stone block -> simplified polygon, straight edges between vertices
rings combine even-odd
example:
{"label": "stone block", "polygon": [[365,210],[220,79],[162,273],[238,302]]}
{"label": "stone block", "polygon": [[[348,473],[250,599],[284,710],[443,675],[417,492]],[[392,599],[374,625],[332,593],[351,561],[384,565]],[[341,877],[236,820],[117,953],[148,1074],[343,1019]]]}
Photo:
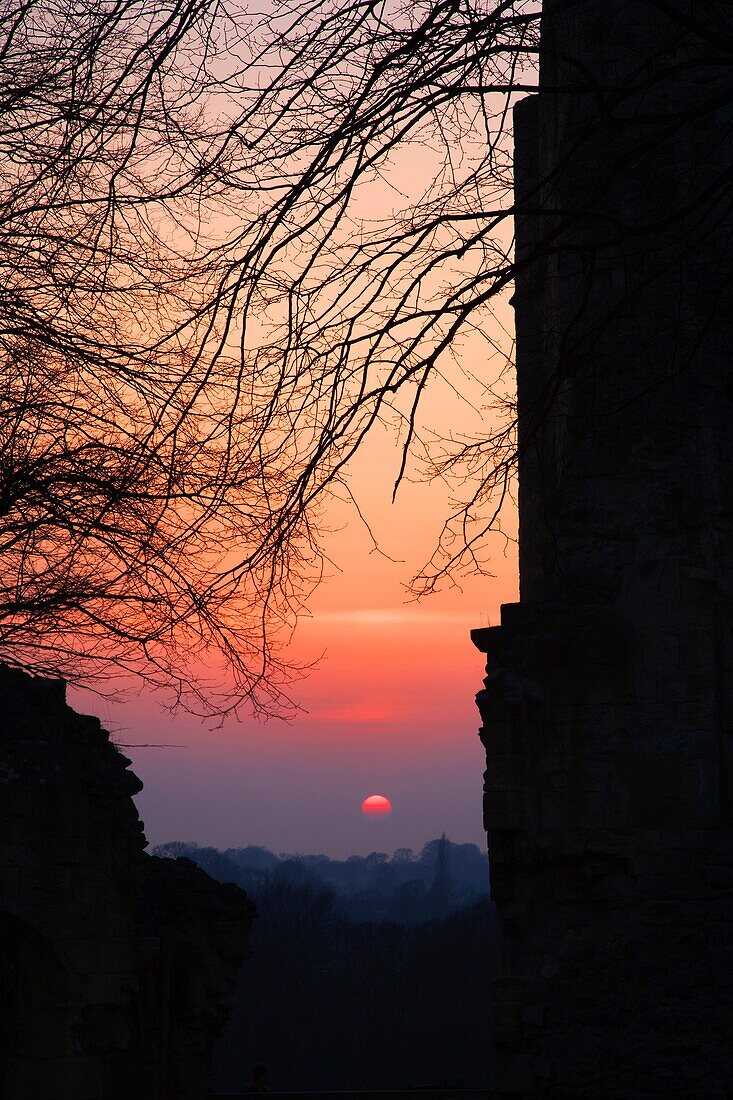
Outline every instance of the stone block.
{"label": "stone block", "polygon": [[528,799],[528,792],[526,788],[519,787],[509,788],[498,788],[491,787],[486,797],[486,814],[490,829],[496,828],[500,829],[519,830],[528,828],[531,823],[531,814]]}
{"label": "stone block", "polygon": [[[169,872],[165,862],[143,854],[144,835],[130,794],[140,786],[95,720],[84,721],[63,703],[63,690],[45,690],[43,683],[0,666],[0,757],[15,760],[26,778],[7,792],[0,787],[0,934],[34,995],[34,1023],[26,1025],[27,1048],[20,1074],[29,1066],[40,1083],[33,1096],[73,1096],[79,1100],[118,1100],[139,1094],[143,1060],[164,1091],[144,1091],[145,1100],[201,1095],[203,1088],[199,1062],[223,1020],[239,964],[244,956],[253,909],[241,890],[216,883],[193,864]],[[155,1047],[133,1044],[129,1023],[129,998],[134,991],[142,1036],[158,1035]],[[192,979],[178,986],[176,1012],[172,1012],[171,958],[176,957]],[[167,955],[161,948],[163,940],[171,947]]]}
{"label": "stone block", "polygon": [[92,937],[75,940],[67,946],[67,953],[71,966],[80,973],[110,976],[133,969],[137,961],[134,942],[128,937],[98,935]]}
{"label": "stone block", "polygon": [[115,1005],[124,999],[121,976],[117,973],[101,972],[87,974],[84,980],[84,994],[86,1002],[90,1005]]}
{"label": "stone block", "polygon": [[109,1055],[124,1052],[130,1044],[130,1029],[124,1012],[120,1007],[103,1005],[91,1005],[84,1008],[81,1018],[77,1026],[77,1038],[82,1051],[85,1055],[101,1054]]}

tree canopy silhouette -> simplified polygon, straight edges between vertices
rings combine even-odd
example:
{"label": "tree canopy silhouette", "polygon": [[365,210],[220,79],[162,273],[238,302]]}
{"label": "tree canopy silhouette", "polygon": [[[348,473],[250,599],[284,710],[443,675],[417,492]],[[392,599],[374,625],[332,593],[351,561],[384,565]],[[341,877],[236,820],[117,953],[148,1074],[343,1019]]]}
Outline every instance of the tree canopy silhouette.
{"label": "tree canopy silhouette", "polygon": [[[299,566],[309,558],[308,518],[283,533],[276,518],[285,482],[267,447],[266,426],[277,436],[277,419],[262,409],[262,378],[235,354],[238,340],[230,331],[237,280],[215,219],[235,186],[229,135],[215,101],[225,78],[211,69],[229,50],[215,39],[234,25],[219,6],[195,0],[165,2],[26,0],[4,6],[0,21],[0,126],[2,219],[0,321],[0,655],[7,663],[81,682],[134,672],[152,684],[173,686],[177,700],[217,712],[247,699],[263,711],[280,706],[279,664],[267,631],[288,616],[302,595]],[[214,674],[206,683],[200,667],[216,660],[224,668],[221,692]]]}
{"label": "tree canopy silhouette", "polygon": [[[416,472],[454,480],[455,506],[415,589],[431,590],[452,570],[481,568],[485,536],[499,525],[518,458],[512,387],[505,379],[512,339],[498,347],[494,305],[532,263],[573,253],[558,189],[547,179],[526,187],[520,212],[513,196],[511,109],[517,98],[536,87],[541,5],[527,0],[436,0],[388,4],[367,0],[290,0],[259,12],[240,0],[11,0],[0,15],[0,198],[2,202],[0,329],[0,658],[30,670],[85,682],[133,672],[152,684],[173,686],[176,700],[220,714],[248,700],[265,713],[282,707],[283,660],[276,639],[292,623],[321,569],[320,510],[332,495],[349,497],[348,463],[378,423],[393,429],[402,455],[394,485]],[[731,13],[722,0],[643,0],[644,17],[664,23],[668,45],[651,67],[632,63],[608,82],[578,68],[569,50],[546,65],[545,93],[579,98],[578,146],[604,126],[636,128],[640,156],[669,144],[682,129],[730,108]],[[422,410],[426,394],[439,380],[483,407],[495,406],[478,432],[433,436]],[[731,180],[721,170],[690,196],[680,187],[665,219],[686,224],[678,249],[689,250],[694,225],[703,233],[730,202]],[[469,333],[491,362],[478,382],[467,383],[455,353]],[[511,220],[518,213],[543,222],[532,256],[514,256]],[[659,113],[659,87],[693,71],[695,99]],[[572,0],[585,5],[595,34],[624,18],[624,3]],[[632,231],[641,248],[660,228],[649,224],[607,225],[606,250]],[[608,162],[589,201],[596,202],[623,166]],[[564,0],[553,0],[544,18],[561,18]],[[556,383],[540,403],[540,419],[557,395]]]}

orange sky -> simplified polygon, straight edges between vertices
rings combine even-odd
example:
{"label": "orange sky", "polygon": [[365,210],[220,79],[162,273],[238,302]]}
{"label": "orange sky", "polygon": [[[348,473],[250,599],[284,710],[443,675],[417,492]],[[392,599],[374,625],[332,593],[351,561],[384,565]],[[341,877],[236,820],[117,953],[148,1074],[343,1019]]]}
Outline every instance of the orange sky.
{"label": "orange sky", "polygon": [[[324,852],[338,856],[408,846],[416,848],[445,830],[452,839],[486,844],[481,825],[481,788],[484,756],[476,734],[478,718],[473,699],[483,676],[482,660],[469,641],[470,628],[498,621],[500,604],[516,598],[516,562],[512,543],[505,556],[503,542],[496,541],[492,577],[474,577],[418,603],[407,602],[403,585],[428,554],[448,503],[441,485],[406,485],[393,506],[389,499],[398,454],[384,436],[364,453],[354,475],[354,489],[383,549],[396,563],[372,551],[369,535],[355,517],[333,507],[328,552],[342,571],[333,568],[311,602],[311,617],[302,619],[293,643],[294,659],[313,660],[323,654],[316,668],[294,688],[294,698],[305,710],[293,723],[231,721],[213,732],[187,716],[168,720],[145,695],[120,706],[81,697],[76,703],[99,714],[120,742],[166,742],[182,746],[168,749],[144,748],[126,750],[146,787],[137,799],[151,844],[179,838],[222,847],[260,843],[276,851]],[[359,811],[363,798],[375,792],[390,797],[395,811],[387,820],[365,819]]]}
{"label": "orange sky", "polygon": [[[500,604],[517,598],[516,546],[499,538],[489,544],[492,576],[470,577],[418,603],[409,602],[404,586],[429,557],[449,508],[449,494],[442,482],[404,483],[393,505],[390,493],[401,462],[399,449],[386,430],[371,439],[352,470],[351,487],[385,555],[373,551],[371,539],[353,511],[334,503],[327,512],[327,553],[334,563],[296,631],[291,653],[295,661],[321,661],[293,690],[294,699],[304,710],[292,724],[231,721],[215,732],[186,716],[168,720],[145,695],[118,706],[84,695],[74,701],[80,708],[98,713],[120,742],[170,742],[182,747],[126,749],[146,787],[137,799],[150,843],[179,839],[224,847],[260,843],[276,851],[324,852],[335,856],[420,845],[445,830],[452,839],[486,844],[481,823],[481,789],[485,758],[477,736],[478,717],[473,699],[483,676],[483,661],[469,640],[470,628],[498,622]],[[474,330],[452,349],[455,361],[444,364],[450,384],[437,380],[427,391],[424,414],[429,425],[448,437],[484,431],[489,418],[483,387],[495,383],[507,356],[511,354],[512,311],[504,299],[482,333]],[[363,819],[360,802],[374,792],[390,797],[394,811],[387,820]],[[413,149],[404,165],[398,167],[404,202],[415,166]],[[511,535],[515,517],[510,504],[503,528]],[[364,210],[377,209],[379,193],[372,193]],[[453,385],[469,398],[467,403],[452,392]]]}

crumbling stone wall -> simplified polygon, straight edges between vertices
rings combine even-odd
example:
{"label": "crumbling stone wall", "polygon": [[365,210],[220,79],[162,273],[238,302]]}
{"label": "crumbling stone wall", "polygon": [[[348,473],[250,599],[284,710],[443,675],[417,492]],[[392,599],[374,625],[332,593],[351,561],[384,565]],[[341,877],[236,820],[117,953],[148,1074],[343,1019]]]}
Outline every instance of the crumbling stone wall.
{"label": "crumbling stone wall", "polygon": [[79,715],[65,704],[65,685],[0,667],[0,985],[4,1002],[0,1030],[0,1095],[25,1100],[113,1100],[134,1097],[167,1100],[202,1096],[208,1053],[226,1015],[240,963],[246,954],[253,907],[239,888],[217,884],[189,860],[166,860],[146,855],[143,828],[131,797],[142,787],[96,718]]}
{"label": "crumbling stone wall", "polygon": [[[519,439],[520,603],[503,607],[501,627],[473,632],[474,643],[487,655],[487,677],[477,698],[487,759],[485,808],[494,898],[504,925],[504,962],[495,997],[500,1096],[726,1096],[732,1071],[724,1036],[731,1023],[731,897],[733,597],[733,300],[729,275],[733,237],[730,205],[703,203],[709,183],[733,167],[730,107],[702,107],[730,87],[730,69],[697,66],[689,34],[679,34],[652,1],[545,4],[540,91],[515,109],[518,261],[516,296]],[[557,93],[578,84],[578,73],[592,74],[595,91]],[[680,5],[691,18],[705,18],[704,5]],[[633,81],[645,86],[644,94],[624,94]],[[601,118],[598,91],[607,97]]]}

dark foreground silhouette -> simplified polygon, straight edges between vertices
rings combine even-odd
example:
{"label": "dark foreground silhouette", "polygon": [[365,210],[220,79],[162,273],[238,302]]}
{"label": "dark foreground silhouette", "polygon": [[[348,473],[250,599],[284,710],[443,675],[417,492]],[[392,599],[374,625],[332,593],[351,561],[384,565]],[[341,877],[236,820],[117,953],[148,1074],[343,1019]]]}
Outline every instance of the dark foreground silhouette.
{"label": "dark foreground silhouette", "polygon": [[[252,1068],[269,1067],[263,1082],[272,1092],[334,1090],[488,1088],[491,1069],[490,987],[497,963],[498,930],[494,908],[488,897],[454,909],[444,917],[415,922],[415,908],[404,907],[409,922],[349,919],[343,899],[310,872],[306,861],[282,861],[248,887],[259,912],[252,937],[252,955],[240,972],[236,1006],[215,1049],[211,1087],[213,1092],[246,1094],[254,1082]],[[446,848],[435,843],[427,848],[434,865],[421,896],[425,914],[429,916],[444,877]],[[231,874],[231,862],[223,859],[218,868],[221,875]],[[212,850],[207,850],[207,869],[216,874]],[[388,906],[389,895],[382,895],[380,904]]]}

